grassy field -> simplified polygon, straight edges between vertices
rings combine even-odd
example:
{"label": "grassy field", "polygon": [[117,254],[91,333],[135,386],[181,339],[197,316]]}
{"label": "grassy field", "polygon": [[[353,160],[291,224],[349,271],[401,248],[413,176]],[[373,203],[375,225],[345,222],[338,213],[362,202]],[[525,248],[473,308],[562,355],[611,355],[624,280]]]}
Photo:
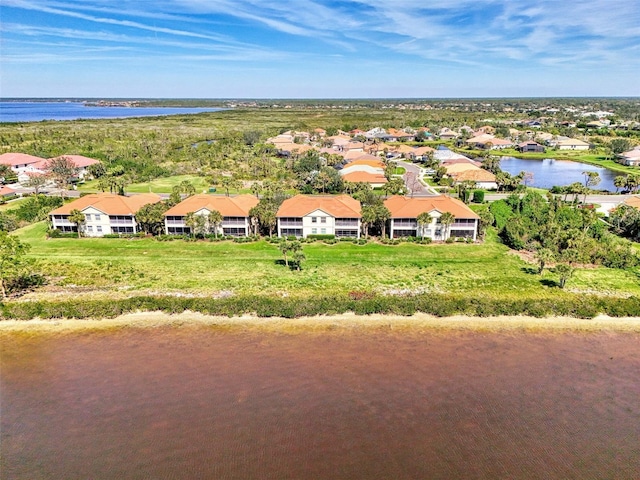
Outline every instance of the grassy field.
{"label": "grassy field", "polygon": [[[508,297],[524,295],[560,297],[568,293],[555,287],[555,276],[548,272],[541,276],[531,273],[531,266],[512,254],[491,235],[485,243],[477,245],[457,244],[426,245],[404,244],[389,246],[372,243],[362,246],[345,243],[327,245],[320,243],[304,244],[305,260],[302,271],[290,271],[282,263],[282,257],[276,245],[263,241],[248,244],[175,241],[161,242],[151,239],[45,239],[46,224],[39,223],[17,231],[19,237],[32,245],[30,256],[38,260],[52,280],[49,286],[35,293],[29,294],[26,298],[49,298],[53,295],[80,295],[120,297],[143,293],[213,295],[223,292],[254,295],[298,296],[352,292],[399,293],[435,292],[440,293],[465,293]],[[567,291],[608,295],[640,295],[640,271],[624,271],[601,268],[579,269],[567,285]]]}
{"label": "grassy field", "polygon": [[5,212],[10,210],[17,209],[21,203],[22,203],[27,199],[23,198],[21,198],[2,204],[0,204],[0,212]]}
{"label": "grassy field", "polygon": [[[174,186],[175,186],[186,180],[192,183],[196,189],[196,193],[202,193],[208,191],[209,186],[203,177],[199,177],[194,175],[177,175],[175,176],[154,179],[150,182],[138,183],[131,184],[126,187],[126,191],[130,193],[171,193]],[[97,192],[98,180],[93,180],[85,183],[77,189],[81,191],[92,192]]]}

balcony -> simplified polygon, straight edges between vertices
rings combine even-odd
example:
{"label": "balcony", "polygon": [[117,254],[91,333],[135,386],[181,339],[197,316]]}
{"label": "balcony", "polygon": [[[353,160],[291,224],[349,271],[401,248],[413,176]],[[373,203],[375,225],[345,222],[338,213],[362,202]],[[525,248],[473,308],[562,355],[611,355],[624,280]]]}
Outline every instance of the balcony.
{"label": "balcony", "polygon": [[286,227],[293,227],[302,228],[303,225],[302,220],[294,221],[287,221],[289,220],[281,221],[283,220],[279,221],[279,225],[281,228]]}
{"label": "balcony", "polygon": [[335,223],[335,227],[349,227],[358,228],[359,224],[358,220],[356,219],[336,219]]}

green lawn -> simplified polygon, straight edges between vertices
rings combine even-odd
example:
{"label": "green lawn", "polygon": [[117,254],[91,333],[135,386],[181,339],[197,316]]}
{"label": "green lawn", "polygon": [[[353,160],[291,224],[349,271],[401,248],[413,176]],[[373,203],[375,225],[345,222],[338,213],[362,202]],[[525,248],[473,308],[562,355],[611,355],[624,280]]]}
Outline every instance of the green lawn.
{"label": "green lawn", "polygon": [[[196,189],[196,193],[202,193],[208,191],[209,186],[203,177],[192,175],[178,175],[176,176],[166,177],[155,179],[150,182],[138,183],[131,184],[126,187],[126,191],[130,193],[147,193],[151,192],[158,193],[171,193],[174,186],[175,186],[186,180],[192,183]],[[78,188],[81,191],[96,192],[98,180],[93,180],[85,183]]]}
{"label": "green lawn", "polygon": [[27,200],[25,199],[27,198],[21,198],[2,204],[0,204],[0,212],[6,211],[18,208],[20,204]]}
{"label": "green lawn", "polygon": [[[288,296],[341,293],[353,291],[395,292],[451,292],[498,296],[527,295],[554,296],[566,294],[557,288],[544,285],[556,279],[552,273],[545,273],[542,277],[528,272],[528,265],[512,254],[493,237],[480,245],[455,244],[425,245],[406,244],[387,246],[372,243],[362,246],[345,243],[327,245],[320,243],[304,244],[305,261],[301,272],[291,271],[280,264],[282,258],[277,246],[264,241],[246,244],[238,244],[228,241],[218,243],[174,241],[160,242],[153,239],[45,239],[46,224],[39,223],[17,231],[19,237],[32,245],[30,256],[38,260],[52,279],[51,285],[35,295],[45,299],[52,291],[113,297],[144,293],[182,292],[188,294],[215,294],[222,291],[253,295],[284,295]],[[570,290],[618,295],[640,294],[639,273],[599,268],[578,270],[566,287]]]}

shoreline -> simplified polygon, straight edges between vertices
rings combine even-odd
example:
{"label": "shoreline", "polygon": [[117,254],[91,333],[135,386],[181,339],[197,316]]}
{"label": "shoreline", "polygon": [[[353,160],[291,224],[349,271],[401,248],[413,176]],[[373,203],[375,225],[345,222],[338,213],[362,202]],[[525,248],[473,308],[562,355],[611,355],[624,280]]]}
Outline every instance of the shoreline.
{"label": "shoreline", "polygon": [[252,330],[279,333],[317,333],[333,331],[352,331],[365,332],[369,331],[406,332],[422,332],[463,331],[493,333],[502,332],[540,333],[549,332],[617,332],[640,333],[640,317],[612,317],[600,315],[592,319],[583,319],[557,316],[541,318],[526,316],[499,316],[477,317],[462,315],[442,317],[419,313],[411,316],[346,314],[292,318],[274,317],[259,317],[252,315],[229,317],[207,315],[190,311],[177,314],[169,314],[157,311],[129,313],[110,319],[60,319],[0,320],[0,335],[16,333],[56,333],[61,334],[88,331],[107,331],[127,329],[143,329],[167,327],[176,328],[193,328],[204,327],[225,329]]}

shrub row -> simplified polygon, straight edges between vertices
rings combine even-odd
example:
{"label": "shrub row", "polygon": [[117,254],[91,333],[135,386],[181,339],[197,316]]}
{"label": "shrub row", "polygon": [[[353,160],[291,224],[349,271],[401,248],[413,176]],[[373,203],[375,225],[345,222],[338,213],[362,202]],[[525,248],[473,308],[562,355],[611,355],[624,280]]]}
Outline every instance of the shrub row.
{"label": "shrub row", "polygon": [[301,297],[238,296],[220,299],[141,296],[117,300],[80,300],[20,302],[0,303],[0,318],[25,320],[38,317],[47,319],[66,318],[110,318],[126,313],[138,311],[160,311],[168,313],[179,313],[189,310],[213,315],[234,316],[245,314],[254,314],[260,317],[280,317],[291,318],[324,314],[338,314],[348,312],[364,315],[372,314],[410,315],[421,312],[441,317],[461,314],[476,316],[513,315],[527,315],[537,317],[556,315],[584,318],[590,318],[603,313],[614,317],[635,316],[640,312],[640,297],[624,298],[570,295],[559,298],[541,298],[531,297],[514,299],[504,298],[474,297],[469,298],[451,294],[427,294],[411,296],[382,296],[368,293],[354,292],[344,295]]}

